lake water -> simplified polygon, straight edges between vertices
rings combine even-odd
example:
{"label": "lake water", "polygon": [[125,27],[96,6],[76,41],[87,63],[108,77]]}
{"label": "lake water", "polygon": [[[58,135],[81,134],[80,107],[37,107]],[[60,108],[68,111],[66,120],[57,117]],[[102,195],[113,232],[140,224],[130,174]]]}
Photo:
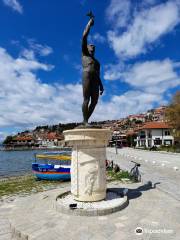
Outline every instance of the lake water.
{"label": "lake water", "polygon": [[[34,154],[37,153],[37,150],[35,151],[30,150],[32,151],[0,151],[0,178],[2,178],[6,176],[18,176],[23,175],[27,173],[31,173],[31,164],[34,160],[35,159]],[[38,151],[38,153],[41,152],[43,151]]]}

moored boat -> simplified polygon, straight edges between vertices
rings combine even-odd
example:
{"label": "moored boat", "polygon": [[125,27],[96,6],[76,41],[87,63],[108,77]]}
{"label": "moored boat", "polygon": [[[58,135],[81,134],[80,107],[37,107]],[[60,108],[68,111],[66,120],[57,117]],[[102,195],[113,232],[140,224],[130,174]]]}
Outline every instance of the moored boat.
{"label": "moored boat", "polygon": [[70,165],[60,165],[46,164],[32,163],[32,169],[34,174],[38,179],[49,180],[69,180],[70,178]]}
{"label": "moored boat", "polygon": [[[40,154],[36,154],[35,157],[35,161],[36,162],[32,163],[32,170],[34,174],[38,179],[47,180],[68,180],[70,179],[70,175],[71,165],[70,167],[71,161],[71,151],[61,151],[59,152],[47,152]],[[45,161],[45,163],[37,163],[38,158]],[[54,161],[58,161],[59,164],[54,164]],[[52,161],[53,161],[53,163],[49,163]]]}

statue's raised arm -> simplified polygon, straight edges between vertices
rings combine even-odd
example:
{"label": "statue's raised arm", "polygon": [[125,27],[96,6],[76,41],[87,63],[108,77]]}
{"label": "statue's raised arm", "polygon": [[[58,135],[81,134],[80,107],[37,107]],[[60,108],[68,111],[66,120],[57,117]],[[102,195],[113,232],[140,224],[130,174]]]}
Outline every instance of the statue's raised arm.
{"label": "statue's raised arm", "polygon": [[88,35],[90,31],[90,29],[94,24],[94,18],[91,17],[89,21],[84,30],[82,38],[82,51],[83,55],[88,55],[87,40]]}

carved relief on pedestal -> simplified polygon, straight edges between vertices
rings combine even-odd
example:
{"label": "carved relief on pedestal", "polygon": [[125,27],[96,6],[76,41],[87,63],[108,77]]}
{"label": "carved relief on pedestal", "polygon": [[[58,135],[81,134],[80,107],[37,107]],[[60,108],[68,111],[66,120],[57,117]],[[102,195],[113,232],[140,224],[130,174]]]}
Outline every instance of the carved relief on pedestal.
{"label": "carved relief on pedestal", "polygon": [[94,184],[97,178],[98,172],[98,167],[96,166],[94,166],[90,168],[85,176],[85,186],[84,193],[90,195],[92,195]]}

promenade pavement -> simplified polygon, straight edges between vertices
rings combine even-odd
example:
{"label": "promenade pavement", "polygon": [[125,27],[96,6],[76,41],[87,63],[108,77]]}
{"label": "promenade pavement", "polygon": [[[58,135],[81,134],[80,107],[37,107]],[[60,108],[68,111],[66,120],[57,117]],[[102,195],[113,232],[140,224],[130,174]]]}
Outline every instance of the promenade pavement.
{"label": "promenade pavement", "polygon": [[[179,240],[180,232],[180,202],[155,188],[151,188],[147,185],[141,183],[133,184],[122,184],[118,182],[110,183],[108,187],[119,187],[128,188],[129,205],[121,211],[109,215],[92,217],[72,216],[66,215],[56,211],[54,207],[55,198],[63,191],[69,189],[70,184],[65,186],[59,185],[59,188],[35,194],[25,197],[17,197],[1,203],[0,208],[0,240],[7,240],[11,239],[9,224],[9,221],[18,230],[22,233],[27,235],[30,237],[24,239],[35,240],[118,240],[171,240]],[[136,235],[135,230],[138,226],[143,229],[143,235]]]}
{"label": "promenade pavement", "polygon": [[142,177],[143,182],[150,181],[155,184],[156,183],[156,187],[165,192],[169,194],[174,198],[180,201],[180,154],[166,153],[147,151],[130,148],[126,148],[118,149],[116,154],[115,148],[107,148],[107,159],[112,160],[120,166],[121,168],[129,171],[134,165],[131,161],[137,162],[141,164],[140,170]]}

